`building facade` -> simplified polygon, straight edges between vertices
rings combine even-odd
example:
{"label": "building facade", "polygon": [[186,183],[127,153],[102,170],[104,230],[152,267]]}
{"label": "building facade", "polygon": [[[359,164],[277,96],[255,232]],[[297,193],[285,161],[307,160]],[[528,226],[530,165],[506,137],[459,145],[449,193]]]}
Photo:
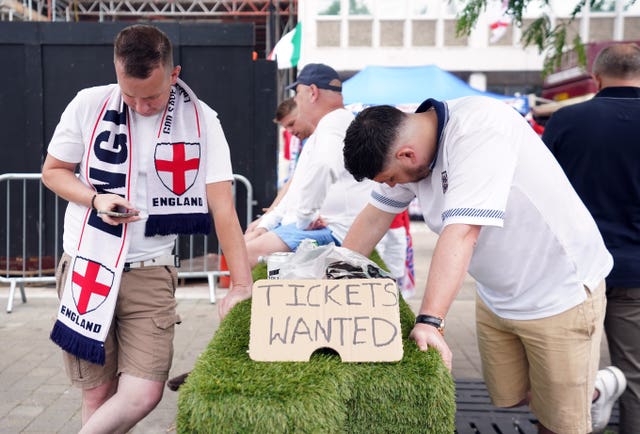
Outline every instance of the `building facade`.
{"label": "building facade", "polygon": [[[298,21],[302,21],[301,65],[313,62],[323,62],[331,65],[346,76],[358,71],[368,65],[399,66],[434,64],[461,77],[477,88],[505,94],[522,93],[539,93],[544,56],[534,47],[523,47],[521,30],[505,19],[502,0],[489,0],[487,8],[479,17],[477,24],[471,34],[461,36],[456,33],[457,16],[466,2],[439,0],[301,0],[298,6]],[[634,40],[640,38],[640,2],[630,5],[624,0],[612,0],[604,3],[599,10],[586,10],[569,25],[569,40],[579,33],[584,42],[607,40]],[[552,24],[568,20],[577,1],[551,0],[548,7],[530,7],[523,16],[522,29],[544,14],[548,14]]]}

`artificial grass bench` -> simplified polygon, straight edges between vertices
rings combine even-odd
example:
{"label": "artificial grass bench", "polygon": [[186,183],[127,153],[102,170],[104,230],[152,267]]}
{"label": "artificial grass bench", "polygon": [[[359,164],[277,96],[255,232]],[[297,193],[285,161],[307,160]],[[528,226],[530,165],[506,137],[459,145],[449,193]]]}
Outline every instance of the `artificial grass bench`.
{"label": "artificial grass bench", "polygon": [[[206,349],[199,357],[185,384],[180,389],[178,401],[177,432],[184,433],[453,433],[455,429],[455,386],[452,378],[435,349],[422,353],[408,336],[414,324],[415,316],[405,301],[400,299],[400,314],[404,353],[402,361],[395,363],[343,363],[337,355],[330,352],[316,351],[309,362],[254,362],[248,356],[251,310],[251,299],[235,306],[224,320]],[[254,280],[266,277],[266,269],[254,269]]]}

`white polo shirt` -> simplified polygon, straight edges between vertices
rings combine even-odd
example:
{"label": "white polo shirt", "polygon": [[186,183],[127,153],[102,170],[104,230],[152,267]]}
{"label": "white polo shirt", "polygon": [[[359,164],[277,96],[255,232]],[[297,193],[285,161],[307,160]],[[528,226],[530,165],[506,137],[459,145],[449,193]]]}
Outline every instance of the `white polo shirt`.
{"label": "white polo shirt", "polygon": [[418,197],[426,224],[436,233],[440,233],[446,225],[458,223],[482,226],[468,271],[477,283],[479,297],[500,317],[523,320],[548,317],[565,311],[583,302],[586,298],[584,286],[594,290],[611,270],[613,262],[593,219],[550,152],[522,117],[513,109],[500,101],[485,97],[466,97],[442,103],[434,100],[426,100],[417,111],[423,112],[433,105],[438,115],[439,137],[437,156],[430,175],[419,182],[397,185],[393,188],[378,183],[372,192],[371,204],[385,211],[396,213],[405,209],[414,197]]}
{"label": "white polo shirt", "polygon": [[[128,224],[131,241],[126,262],[140,261],[166,254],[170,254],[173,249],[176,235],[145,237],[144,230],[148,216],[146,182],[147,170],[150,166],[149,160],[154,156],[155,139],[162,113],[146,117],[130,110],[130,116],[133,142],[139,144],[140,150],[134,163],[138,172],[138,186],[131,201],[141,212],[141,220]],[[81,90],[65,109],[58,124],[48,147],[48,153],[59,160],[71,163],[79,163],[87,156],[85,145],[90,139],[93,127],[101,104],[116,84],[94,87]],[[206,184],[233,179],[230,157],[229,147],[216,112],[200,100],[203,117],[201,124],[205,130],[207,151]],[[65,216],[63,239],[63,250],[71,255],[75,255],[86,208],[69,202]],[[84,175],[85,165],[80,164],[81,179],[87,179]]]}
{"label": "white polo shirt", "polygon": [[279,224],[285,225],[295,223],[299,229],[303,230],[320,215],[336,238],[342,241],[355,218],[366,205],[374,183],[368,179],[358,183],[345,168],[343,155],[344,139],[347,129],[354,117],[352,113],[342,108],[331,111],[320,120],[314,132],[308,139],[300,156],[289,188],[280,203],[260,221],[259,227],[271,230]]}

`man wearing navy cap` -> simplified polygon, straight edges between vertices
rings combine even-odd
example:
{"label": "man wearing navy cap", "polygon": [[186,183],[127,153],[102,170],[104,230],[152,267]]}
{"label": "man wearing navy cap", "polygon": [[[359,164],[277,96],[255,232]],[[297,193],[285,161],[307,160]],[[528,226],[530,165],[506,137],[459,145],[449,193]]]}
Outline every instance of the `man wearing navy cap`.
{"label": "man wearing navy cap", "polygon": [[[314,132],[309,138],[301,155],[289,188],[278,205],[264,215],[255,231],[259,232],[257,238],[254,233],[251,239],[245,238],[251,266],[256,266],[259,256],[266,256],[275,252],[294,252],[303,239],[314,239],[320,245],[333,243],[340,245],[354,219],[367,202],[372,186],[371,181],[357,182],[344,166],[343,151],[345,133],[354,116],[344,108],[341,81],[337,72],[329,66],[322,64],[308,64],[301,70],[296,81],[287,88],[296,90],[295,100],[300,117],[309,122],[314,128]],[[251,296],[250,288],[244,289],[231,289],[219,306],[220,314],[223,318],[235,304]]]}
{"label": "man wearing navy cap", "polygon": [[315,85],[317,88],[341,92],[342,90],[341,82],[338,73],[332,68],[323,64],[309,64],[300,73],[296,81],[287,87],[287,89],[297,90],[297,86],[300,84],[307,86]]}

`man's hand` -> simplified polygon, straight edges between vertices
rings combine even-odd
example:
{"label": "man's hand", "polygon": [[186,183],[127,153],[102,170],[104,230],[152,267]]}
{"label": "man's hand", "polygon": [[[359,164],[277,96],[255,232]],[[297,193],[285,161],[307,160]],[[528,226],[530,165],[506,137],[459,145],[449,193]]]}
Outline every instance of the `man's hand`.
{"label": "man's hand", "polygon": [[421,351],[427,351],[428,347],[433,347],[439,352],[446,367],[451,373],[452,365],[452,353],[445,341],[444,338],[436,328],[427,324],[416,324],[410,334],[409,337],[415,341]]}
{"label": "man's hand", "polygon": [[315,230],[325,228],[327,225],[325,221],[323,220],[321,216],[319,216],[316,220],[311,223],[305,230]]}
{"label": "man's hand", "polygon": [[[133,222],[141,219],[138,214],[139,212],[129,201],[116,194],[107,193],[109,194],[97,194],[93,200],[93,205],[98,212],[98,216],[106,223],[112,225],[116,225]],[[105,214],[104,211],[115,211],[131,213],[131,215],[127,217],[121,217]]]}
{"label": "man's hand", "polygon": [[268,231],[266,228],[258,227],[251,231],[247,230],[244,235],[244,241],[247,242],[259,237]]}
{"label": "man's hand", "polygon": [[252,292],[251,286],[245,285],[232,284],[231,288],[225,297],[219,302],[218,307],[218,311],[221,322],[224,318],[234,306],[240,302],[251,298]]}
{"label": "man's hand", "polygon": [[248,234],[256,230],[262,218],[263,217],[260,217],[251,222],[247,227],[246,231],[245,229],[245,234]]}

